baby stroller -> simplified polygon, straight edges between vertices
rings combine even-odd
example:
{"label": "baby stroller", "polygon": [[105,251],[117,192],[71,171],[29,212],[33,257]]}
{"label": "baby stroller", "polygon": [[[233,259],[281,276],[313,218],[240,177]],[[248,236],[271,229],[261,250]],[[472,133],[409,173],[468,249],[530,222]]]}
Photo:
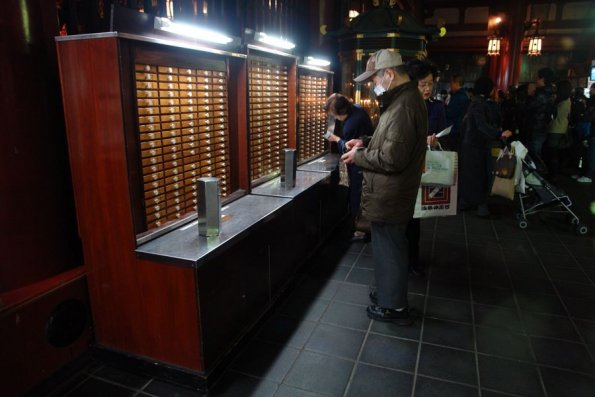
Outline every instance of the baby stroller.
{"label": "baby stroller", "polygon": [[570,208],[572,204],[571,200],[567,194],[562,190],[546,181],[537,171],[535,164],[527,153],[521,161],[525,187],[524,193],[519,193],[519,199],[520,211],[517,215],[517,224],[520,229],[525,229],[528,227],[527,216],[533,214],[540,212],[555,213],[566,213],[569,221],[578,235],[584,235],[588,233],[588,227],[580,223],[580,219]]}

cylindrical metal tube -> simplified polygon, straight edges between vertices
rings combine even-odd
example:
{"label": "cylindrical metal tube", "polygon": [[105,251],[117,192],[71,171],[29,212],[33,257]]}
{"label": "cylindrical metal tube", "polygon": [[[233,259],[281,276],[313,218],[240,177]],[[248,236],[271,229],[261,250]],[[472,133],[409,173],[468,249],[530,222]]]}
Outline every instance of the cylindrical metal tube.
{"label": "cylindrical metal tube", "polygon": [[220,197],[219,179],[214,177],[203,177],[198,179],[197,184],[197,205],[198,223],[199,235],[208,237],[218,236],[220,231],[221,208]]}

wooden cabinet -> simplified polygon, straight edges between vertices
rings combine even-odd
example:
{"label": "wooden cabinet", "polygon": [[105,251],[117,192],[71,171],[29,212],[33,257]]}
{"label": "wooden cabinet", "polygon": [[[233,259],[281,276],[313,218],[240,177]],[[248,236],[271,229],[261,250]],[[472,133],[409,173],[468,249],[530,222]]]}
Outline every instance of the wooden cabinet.
{"label": "wooden cabinet", "polygon": [[264,234],[256,228],[252,234],[237,244],[232,250],[228,250],[207,264],[198,268],[196,274],[198,282],[198,298],[200,305],[201,332],[205,342],[203,346],[204,361],[207,368],[213,368],[218,361],[222,360],[238,339],[250,329],[270,304],[269,277],[268,242],[263,238]]}
{"label": "wooden cabinet", "polygon": [[247,189],[246,167],[238,153],[246,150],[246,119],[245,72],[245,57],[199,51],[120,37],[116,32],[89,36],[69,37],[57,41],[57,46],[78,225],[88,279],[96,342],[98,346],[139,356],[203,373],[208,371],[204,361],[195,268],[165,265],[137,258],[135,251],[140,244],[183,224],[195,217],[195,179],[201,176],[216,176],[220,177],[224,200]]}
{"label": "wooden cabinet", "polygon": [[324,107],[326,100],[332,91],[331,80],[332,73],[322,70],[301,66],[298,70],[298,109],[297,122],[298,122],[297,133],[298,162],[302,163],[322,155],[329,149],[329,144],[324,137],[327,126],[327,116],[324,111]]}
{"label": "wooden cabinet", "polygon": [[[57,38],[57,46],[76,208],[88,279],[96,345],[101,352],[133,360],[156,376],[173,377],[180,374],[199,388],[206,388],[232,348],[272,305],[306,257],[321,243],[323,190],[319,185],[329,173],[311,173],[296,197],[250,194],[255,184],[278,174],[279,149],[296,146],[296,57],[277,57],[251,52],[246,55],[201,49],[129,35],[104,33],[95,35]],[[220,182],[223,205],[221,234],[216,238],[199,237],[196,224],[196,179],[202,176],[217,176]],[[277,84],[273,90],[266,89],[271,81]]]}

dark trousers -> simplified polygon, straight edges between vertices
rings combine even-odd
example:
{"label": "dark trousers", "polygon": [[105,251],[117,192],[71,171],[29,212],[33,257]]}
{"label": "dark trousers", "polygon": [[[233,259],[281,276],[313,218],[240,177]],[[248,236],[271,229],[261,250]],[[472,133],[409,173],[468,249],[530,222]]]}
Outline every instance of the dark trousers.
{"label": "dark trousers", "polygon": [[559,134],[549,133],[543,150],[544,155],[544,159],[548,170],[548,178],[555,178],[559,172],[560,166],[560,161],[559,157],[560,147],[563,139],[565,138],[563,134]]}
{"label": "dark trousers", "polygon": [[374,272],[379,306],[387,308],[399,309],[408,306],[407,294],[408,288],[408,247],[407,238],[405,234],[407,224],[392,224],[380,222],[372,222],[371,227],[372,245],[375,268]]}
{"label": "dark trousers", "polygon": [[409,266],[417,269],[419,266],[419,252],[420,230],[420,218],[412,218],[407,224],[405,233],[408,241],[408,250]]}
{"label": "dark trousers", "polygon": [[543,158],[543,152],[542,154],[544,144],[546,141],[548,133],[542,132],[538,132],[534,131],[532,134],[527,148],[531,157],[535,163],[537,171],[542,174],[547,174],[547,167]]}

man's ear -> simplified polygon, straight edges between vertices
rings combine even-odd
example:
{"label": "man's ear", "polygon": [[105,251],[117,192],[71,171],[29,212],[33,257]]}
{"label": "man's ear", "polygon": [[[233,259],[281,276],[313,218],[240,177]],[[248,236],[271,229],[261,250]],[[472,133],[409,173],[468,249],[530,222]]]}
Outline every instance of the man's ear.
{"label": "man's ear", "polygon": [[394,80],[395,82],[397,73],[396,73],[395,69],[391,68],[386,68],[384,74],[385,72],[386,77],[391,79],[393,82]]}

